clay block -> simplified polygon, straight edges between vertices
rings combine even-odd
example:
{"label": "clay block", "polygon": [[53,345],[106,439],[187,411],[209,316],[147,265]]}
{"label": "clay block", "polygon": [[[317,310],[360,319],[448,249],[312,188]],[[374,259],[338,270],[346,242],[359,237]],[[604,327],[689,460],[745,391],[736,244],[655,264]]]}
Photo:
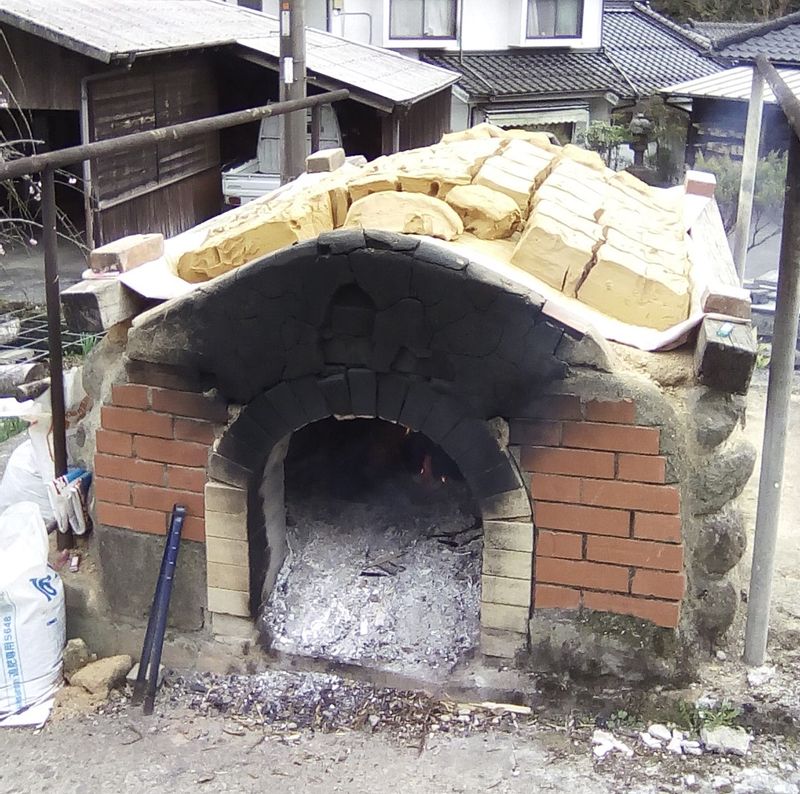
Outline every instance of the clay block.
{"label": "clay block", "polygon": [[164,253],[164,238],[162,234],[134,234],[111,242],[97,248],[89,253],[89,264],[92,270],[97,272],[118,271],[124,272],[150,261],[157,259]]}
{"label": "clay block", "polygon": [[549,285],[569,295],[574,295],[576,289],[589,265],[602,238],[602,229],[596,224],[588,220],[567,216],[563,221],[547,213],[547,208],[537,205],[532,214],[511,259],[512,264],[539,278]]}
{"label": "clay block", "polygon": [[343,166],[346,158],[344,149],[340,148],[333,148],[331,149],[326,149],[310,154],[306,159],[306,170],[308,173],[331,172]]}
{"label": "clay block", "polygon": [[600,246],[596,254],[596,261],[578,290],[578,298],[583,302],[619,320],[634,325],[664,330],[686,319],[689,311],[690,297],[690,284],[685,276],[672,272],[654,262],[644,262],[628,252],[614,247],[606,243]]}
{"label": "clay block", "polygon": [[534,185],[535,174],[510,160],[506,161],[500,155],[488,159],[480,169],[474,180],[474,184],[481,185],[495,191],[505,194],[515,201],[521,212],[527,212],[529,202]]}
{"label": "clay block", "polygon": [[461,219],[445,202],[433,197],[417,193],[382,192],[369,195],[355,201],[348,212],[345,227],[358,227],[412,234],[426,235],[452,241],[465,231]]}
{"label": "clay block", "polygon": [[515,201],[508,196],[478,184],[453,187],[447,195],[447,203],[456,211],[463,221],[465,230],[482,239],[493,240],[510,236],[520,222],[521,214]]}

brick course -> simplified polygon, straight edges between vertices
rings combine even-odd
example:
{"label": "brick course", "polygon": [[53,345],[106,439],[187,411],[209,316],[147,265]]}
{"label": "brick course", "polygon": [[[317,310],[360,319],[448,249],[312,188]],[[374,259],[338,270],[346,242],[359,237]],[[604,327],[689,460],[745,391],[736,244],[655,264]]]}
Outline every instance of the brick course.
{"label": "brick course", "polygon": [[[636,425],[636,406],[631,400],[582,400],[573,394],[537,398],[524,419],[510,422],[510,443],[519,447],[519,458],[533,497],[536,544],[532,558],[529,551],[486,547],[483,575],[489,592],[492,587],[501,603],[508,604],[495,617],[505,625],[510,619],[518,630],[523,624],[524,586],[533,594],[534,608],[593,609],[631,615],[670,628],[678,625],[680,605],[685,589],[678,487],[666,484],[667,458],[660,454],[660,429]],[[113,387],[111,403],[102,409],[95,464],[97,518],[101,523],[147,533],[164,534],[172,504],[185,503],[189,512],[184,528],[185,539],[205,541],[205,490],[209,452],[228,414],[226,405],[202,394],[139,384],[118,384]],[[230,589],[222,579],[217,583],[221,599]],[[226,550],[215,541],[217,552]]]}
{"label": "brick course", "polygon": [[510,422],[510,444],[519,446],[521,467],[527,474],[533,499],[535,531],[533,608],[592,609],[637,617],[667,627],[677,627],[681,600],[685,592],[679,489],[667,483],[667,457],[661,454],[660,428],[636,425],[636,404],[631,400],[582,400],[570,394],[539,398],[528,410],[529,419]]}
{"label": "brick course", "polygon": [[205,541],[204,490],[208,457],[219,423],[227,418],[227,407],[202,395],[133,383],[113,385],[111,403],[101,409],[101,428],[97,433],[97,453],[95,459],[95,483],[96,515],[100,523],[146,533],[164,534],[172,507],[176,503],[185,504],[188,513],[182,535],[186,540]]}

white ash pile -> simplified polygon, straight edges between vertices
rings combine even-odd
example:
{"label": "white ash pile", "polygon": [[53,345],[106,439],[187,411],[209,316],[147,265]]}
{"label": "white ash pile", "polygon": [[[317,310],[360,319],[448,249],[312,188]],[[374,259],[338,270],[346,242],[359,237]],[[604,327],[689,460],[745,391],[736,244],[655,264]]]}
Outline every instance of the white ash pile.
{"label": "white ash pile", "polygon": [[259,626],[267,644],[276,651],[378,668],[383,670],[428,676],[434,671],[446,674],[478,645],[482,530],[469,506],[466,487],[459,479],[436,476],[423,465],[414,476],[401,470],[360,485],[357,492],[340,499],[323,486],[307,490],[308,482],[292,489],[287,467],[287,532],[290,551],[272,594],[262,609]]}

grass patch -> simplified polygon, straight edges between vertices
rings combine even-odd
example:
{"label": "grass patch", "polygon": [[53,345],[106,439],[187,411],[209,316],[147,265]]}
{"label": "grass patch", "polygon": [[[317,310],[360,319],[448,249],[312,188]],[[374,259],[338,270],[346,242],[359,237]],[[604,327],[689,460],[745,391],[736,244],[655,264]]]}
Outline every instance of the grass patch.
{"label": "grass patch", "polygon": [[21,419],[14,417],[0,419],[0,443],[3,442],[27,429],[27,422]]}

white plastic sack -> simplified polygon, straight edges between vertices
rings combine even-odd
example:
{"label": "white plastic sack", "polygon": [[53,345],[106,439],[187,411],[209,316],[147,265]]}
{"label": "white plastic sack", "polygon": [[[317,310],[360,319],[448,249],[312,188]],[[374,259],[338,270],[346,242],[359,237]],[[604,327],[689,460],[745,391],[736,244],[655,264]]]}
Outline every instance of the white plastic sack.
{"label": "white plastic sack", "polygon": [[8,461],[6,468],[0,481],[0,514],[10,506],[23,501],[35,502],[40,508],[42,516],[46,522],[51,521],[54,516],[46,485],[41,476],[39,465],[33,441],[29,438],[13,451]]}
{"label": "white plastic sack", "polygon": [[0,719],[10,714],[14,714],[53,696],[61,684],[63,650],[65,642],[65,610],[63,586],[58,573],[47,564],[48,542],[45,524],[38,506],[31,502],[20,502],[6,509],[0,516]]}

